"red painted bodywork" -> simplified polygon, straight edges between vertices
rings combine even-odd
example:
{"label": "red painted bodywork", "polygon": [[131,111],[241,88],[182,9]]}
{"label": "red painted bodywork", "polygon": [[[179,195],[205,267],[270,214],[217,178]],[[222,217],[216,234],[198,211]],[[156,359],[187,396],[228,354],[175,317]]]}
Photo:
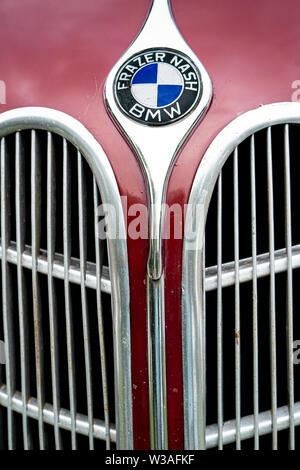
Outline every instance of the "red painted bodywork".
{"label": "red painted bodywork", "polygon": [[[1,0],[0,7],[1,29],[0,80],[4,80],[7,88],[7,105],[0,104],[0,112],[22,106],[44,106],[64,111],[82,122],[98,140],[109,158],[117,179],[121,195],[128,197],[128,203],[146,203],[145,187],[142,174],[133,154],[107,115],[102,97],[103,84],[110,69],[137,35],[148,12],[151,0],[43,0]],[[214,88],[213,102],[206,116],[180,154],[170,179],[167,198],[167,203],[187,203],[195,172],[208,145],[223,127],[239,114],[267,103],[291,100],[293,82],[300,78],[300,5],[298,0],[262,0],[258,2],[251,0],[172,0],[171,4],[176,22],[184,37],[203,63],[211,77]],[[146,312],[146,264],[148,253],[148,241],[128,240],[131,292],[133,406],[135,449],[149,448],[148,391]],[[169,240],[165,245],[166,317],[168,408],[169,449],[183,449],[183,422],[181,358],[181,315],[180,311],[182,240]]]}

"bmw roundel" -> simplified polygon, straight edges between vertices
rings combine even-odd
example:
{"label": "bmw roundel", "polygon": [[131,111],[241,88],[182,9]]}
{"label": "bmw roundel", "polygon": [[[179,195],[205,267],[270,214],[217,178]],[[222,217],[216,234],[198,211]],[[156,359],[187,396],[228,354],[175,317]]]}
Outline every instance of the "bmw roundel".
{"label": "bmw roundel", "polygon": [[119,69],[115,81],[115,97],[122,111],[131,118],[144,124],[154,126],[170,124],[186,116],[197,104],[201,95],[201,81],[199,71],[189,58],[175,50],[158,48],[160,49],[148,49],[133,56]]}

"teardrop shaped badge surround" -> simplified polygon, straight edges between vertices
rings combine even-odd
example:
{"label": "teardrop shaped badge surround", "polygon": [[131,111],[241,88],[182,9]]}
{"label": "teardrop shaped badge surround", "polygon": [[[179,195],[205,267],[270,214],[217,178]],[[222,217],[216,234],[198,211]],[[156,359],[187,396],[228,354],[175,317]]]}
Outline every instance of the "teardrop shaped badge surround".
{"label": "teardrop shaped badge surround", "polygon": [[[105,101],[110,114],[134,150],[143,170],[147,184],[150,216],[149,222],[150,248],[148,263],[148,274],[150,278],[159,279],[163,273],[162,254],[162,207],[165,197],[167,180],[176,155],[196,124],[204,114],[208,107],[212,96],[212,86],[211,81],[203,65],[184,40],[174,22],[168,0],[153,0],[149,14],[141,31],[136,39],[112,69],[107,78],[104,93]],[[178,86],[183,86],[176,98],[179,90]]]}

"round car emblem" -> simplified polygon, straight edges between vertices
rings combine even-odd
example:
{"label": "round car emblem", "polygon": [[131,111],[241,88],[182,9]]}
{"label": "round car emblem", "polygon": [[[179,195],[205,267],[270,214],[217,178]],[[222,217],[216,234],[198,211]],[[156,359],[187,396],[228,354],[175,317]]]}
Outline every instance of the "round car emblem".
{"label": "round car emblem", "polygon": [[197,68],[189,58],[175,49],[147,49],[133,56],[122,65],[116,76],[114,89],[116,99],[122,111],[131,118],[141,123],[153,126],[170,124],[181,119],[189,113],[199,101],[202,91],[200,74]]}

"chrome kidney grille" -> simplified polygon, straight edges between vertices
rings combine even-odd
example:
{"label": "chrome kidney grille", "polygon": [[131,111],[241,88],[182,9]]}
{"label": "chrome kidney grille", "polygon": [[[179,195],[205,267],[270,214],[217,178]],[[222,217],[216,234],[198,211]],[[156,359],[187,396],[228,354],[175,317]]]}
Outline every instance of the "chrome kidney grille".
{"label": "chrome kidney grille", "polygon": [[[100,196],[95,177],[84,158],[74,146],[64,138],[54,133],[41,130],[24,130],[1,138],[1,294],[0,337],[4,351],[2,357],[0,399],[0,443],[2,448],[57,448],[111,448],[116,439],[114,400],[113,330],[111,304],[111,288],[106,241],[98,239],[95,228],[98,221],[97,208],[100,203]],[[107,367],[106,356],[110,359]]]}
{"label": "chrome kidney grille", "polygon": [[[183,340],[185,439],[185,448],[260,449],[295,448],[300,438],[300,321],[298,313],[300,302],[298,285],[300,280],[299,261],[300,231],[299,217],[300,131],[300,108],[298,103],[279,103],[262,107],[239,116],[218,135],[208,149],[199,167],[192,190],[187,215],[188,221],[193,219],[196,227],[196,237],[193,244],[189,243],[187,230],[185,234],[183,262]],[[200,208],[200,217],[192,219],[197,204]]]}
{"label": "chrome kidney grille", "polygon": [[220,448],[234,442],[235,447],[249,449],[288,447],[294,450],[296,439],[300,438],[299,429],[294,428],[300,424],[300,369],[295,356],[297,341],[300,337],[300,321],[298,313],[300,299],[298,294],[300,226],[297,222],[299,215],[300,127],[286,124],[282,126],[273,126],[254,134],[236,147],[220,172],[208,213],[206,228],[206,253],[205,260],[207,384],[207,447],[216,446]]}

